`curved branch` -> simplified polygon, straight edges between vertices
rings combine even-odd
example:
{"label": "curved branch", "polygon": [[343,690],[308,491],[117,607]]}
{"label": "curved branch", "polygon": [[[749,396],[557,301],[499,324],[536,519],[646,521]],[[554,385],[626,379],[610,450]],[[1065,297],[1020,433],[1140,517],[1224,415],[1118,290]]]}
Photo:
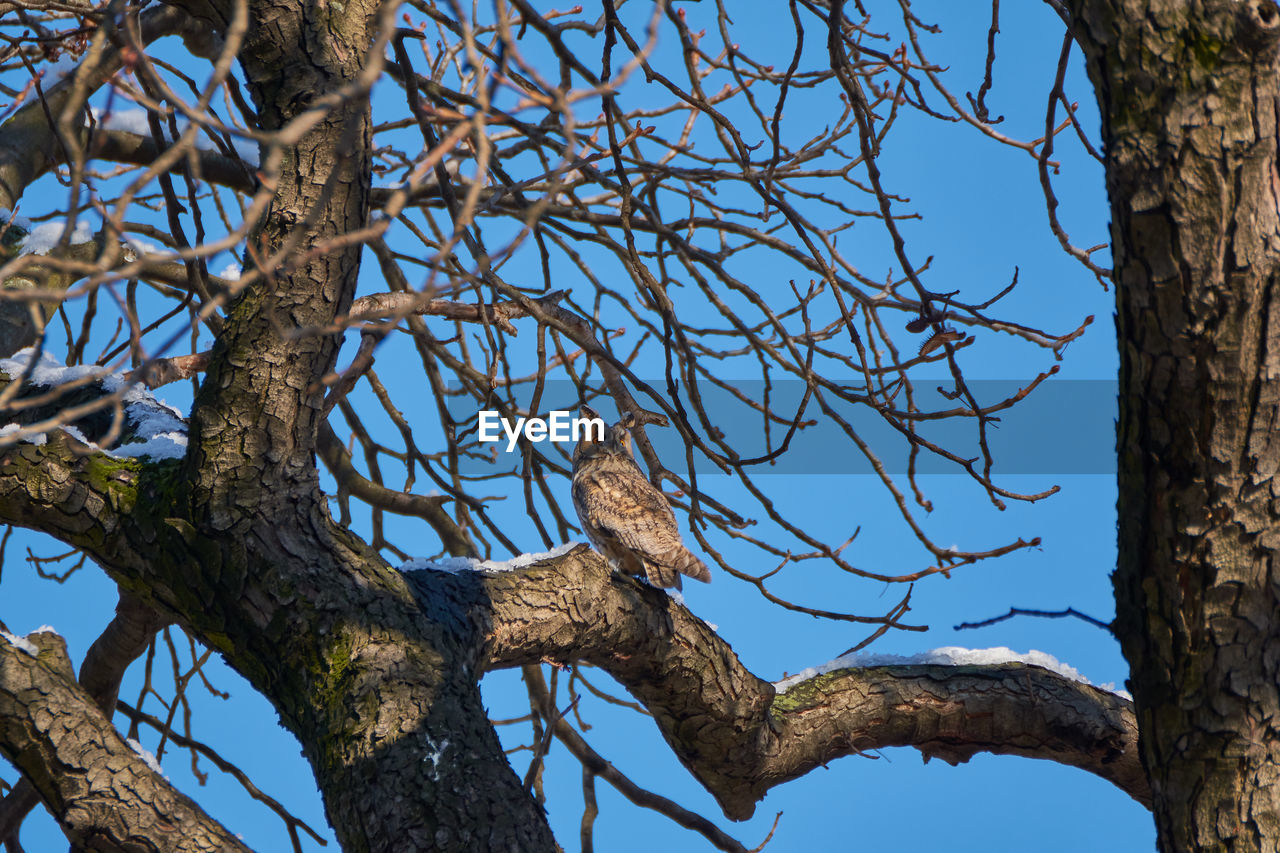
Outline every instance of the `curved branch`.
{"label": "curved branch", "polygon": [[75,681],[63,640],[55,634],[39,633],[30,635],[23,645],[37,649],[36,655],[8,640],[0,641],[0,752],[30,780],[73,844],[82,850],[137,850],[141,839],[149,849],[172,851],[217,851],[249,849],[184,795],[175,789],[122,739],[94,701]]}
{"label": "curved branch", "polygon": [[658,590],[611,573],[599,557],[584,546],[521,571],[483,575],[490,624],[484,657],[490,669],[541,661],[585,660],[609,672],[648,708],[675,754],[716,798],[730,819],[747,819],[769,788],[802,775],[836,757],[892,746],[909,746],[956,764],[981,751],[1045,759],[1085,769],[1108,780],[1145,805],[1151,800],[1136,748],[1137,728],[1131,703],[1115,695],[1026,664],[976,666],[909,665],[843,669],[808,679],[781,693],[745,668],[728,645],[703,622]]}
{"label": "curved branch", "polygon": [[[194,158],[198,165],[198,175],[207,181],[249,194],[256,193],[259,183],[253,167],[241,158],[228,156],[216,151],[195,147],[184,158],[173,165],[169,171],[176,174],[191,174],[190,159]],[[126,131],[97,129],[93,136],[89,156],[121,163],[146,166],[156,161],[161,153],[154,139]],[[50,162],[47,167],[51,169],[55,162]]]}

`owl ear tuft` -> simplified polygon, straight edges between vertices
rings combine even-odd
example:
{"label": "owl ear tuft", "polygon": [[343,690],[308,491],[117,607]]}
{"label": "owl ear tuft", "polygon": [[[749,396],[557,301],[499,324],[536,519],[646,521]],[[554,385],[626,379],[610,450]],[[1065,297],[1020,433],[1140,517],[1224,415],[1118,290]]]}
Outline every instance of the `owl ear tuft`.
{"label": "owl ear tuft", "polygon": [[[600,445],[603,441],[595,439],[595,430],[588,425],[582,432],[574,452],[575,459],[587,448],[593,445]],[[604,421],[590,406],[583,404],[580,407],[580,417],[587,419],[598,419]],[[601,438],[607,440],[609,433],[607,425]]]}
{"label": "owl ear tuft", "polygon": [[[577,460],[585,456],[592,455],[608,442],[609,434],[609,428],[605,427],[604,432],[599,439],[595,437],[596,430],[588,426],[582,432],[573,449],[573,464],[577,465]],[[590,406],[583,402],[579,409],[580,418],[604,420]]]}

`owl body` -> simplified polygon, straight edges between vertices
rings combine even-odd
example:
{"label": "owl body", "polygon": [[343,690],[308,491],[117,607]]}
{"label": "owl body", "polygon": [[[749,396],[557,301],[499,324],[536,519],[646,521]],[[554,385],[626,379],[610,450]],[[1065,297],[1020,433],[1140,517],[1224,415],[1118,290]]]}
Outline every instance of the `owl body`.
{"label": "owl body", "polygon": [[[709,569],[684,546],[673,511],[664,495],[649,482],[633,458],[625,419],[608,430],[603,442],[594,440],[590,428],[576,447],[573,456],[572,499],[584,531],[595,548],[620,571],[647,578],[654,586],[681,588],[681,573],[705,582],[711,581]],[[584,414],[590,418],[595,414],[584,408]]]}

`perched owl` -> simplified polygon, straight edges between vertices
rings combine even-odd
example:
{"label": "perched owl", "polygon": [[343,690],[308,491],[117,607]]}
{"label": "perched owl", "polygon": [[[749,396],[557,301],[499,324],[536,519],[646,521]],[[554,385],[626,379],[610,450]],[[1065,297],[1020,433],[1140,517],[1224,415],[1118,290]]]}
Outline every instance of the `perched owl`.
{"label": "perched owl", "polygon": [[[626,573],[645,577],[655,586],[681,588],[681,573],[704,582],[710,582],[709,569],[683,545],[674,514],[664,495],[650,483],[634,460],[628,427],[635,422],[629,414],[607,431],[604,441],[594,441],[594,431],[588,428],[575,449],[573,456],[572,500],[585,532],[596,549],[618,569]],[[583,406],[582,417],[598,417],[593,411]]]}

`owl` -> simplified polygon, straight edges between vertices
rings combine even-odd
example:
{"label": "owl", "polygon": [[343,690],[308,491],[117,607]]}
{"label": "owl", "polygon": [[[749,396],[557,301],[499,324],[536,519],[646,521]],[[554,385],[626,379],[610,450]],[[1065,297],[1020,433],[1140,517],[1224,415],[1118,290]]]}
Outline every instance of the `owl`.
{"label": "owl", "polygon": [[[649,482],[633,458],[629,426],[635,423],[635,417],[629,413],[609,430],[603,442],[594,440],[594,432],[589,426],[573,452],[572,499],[584,531],[596,549],[618,569],[629,574],[646,577],[653,586],[681,588],[681,573],[704,582],[711,581],[707,566],[683,545],[674,514],[664,495]],[[582,406],[582,417],[598,417],[590,408]]]}

